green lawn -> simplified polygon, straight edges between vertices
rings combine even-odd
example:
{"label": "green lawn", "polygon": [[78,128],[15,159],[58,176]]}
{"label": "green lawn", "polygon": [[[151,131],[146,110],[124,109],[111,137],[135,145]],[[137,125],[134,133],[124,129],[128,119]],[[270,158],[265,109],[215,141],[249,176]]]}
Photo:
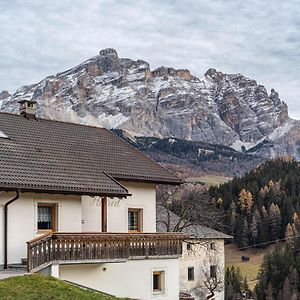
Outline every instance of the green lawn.
{"label": "green lawn", "polygon": [[46,276],[35,274],[29,275],[13,277],[6,279],[0,280],[0,299],[11,300],[83,300],[114,300],[121,299],[115,297],[106,295],[101,293],[85,290],[49,276]]}

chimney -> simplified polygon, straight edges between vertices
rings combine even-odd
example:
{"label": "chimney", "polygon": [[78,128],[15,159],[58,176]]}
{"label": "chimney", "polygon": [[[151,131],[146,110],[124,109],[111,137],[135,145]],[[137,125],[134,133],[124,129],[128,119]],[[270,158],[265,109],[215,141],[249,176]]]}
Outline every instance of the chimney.
{"label": "chimney", "polygon": [[37,102],[33,100],[20,100],[18,102],[20,106],[19,108],[20,114],[21,115],[29,119],[35,119],[36,106]]}

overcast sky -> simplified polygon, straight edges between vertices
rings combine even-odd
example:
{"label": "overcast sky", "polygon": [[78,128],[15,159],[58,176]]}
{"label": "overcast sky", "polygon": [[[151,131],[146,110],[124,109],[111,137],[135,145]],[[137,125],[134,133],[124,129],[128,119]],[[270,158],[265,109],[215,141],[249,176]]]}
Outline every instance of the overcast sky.
{"label": "overcast sky", "polygon": [[300,118],[300,0],[294,0],[172,0],[149,1],[123,0],[53,0],[49,1],[9,0],[0,0],[0,90],[5,89],[13,93],[20,86],[37,82],[49,75],[62,71],[98,54],[99,50],[109,47],[115,48],[121,57],[147,60],[153,68],[163,65],[190,69],[194,75],[201,77],[210,66],[227,73],[241,73],[258,81],[269,89],[274,88],[280,93],[281,99],[288,103],[291,117]]}

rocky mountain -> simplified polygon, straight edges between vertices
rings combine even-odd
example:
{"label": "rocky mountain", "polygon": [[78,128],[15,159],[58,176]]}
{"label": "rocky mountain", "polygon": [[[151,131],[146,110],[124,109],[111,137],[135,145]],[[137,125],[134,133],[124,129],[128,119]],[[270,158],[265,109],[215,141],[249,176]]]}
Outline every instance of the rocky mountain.
{"label": "rocky mountain", "polygon": [[38,114],[44,117],[125,130],[129,136],[150,136],[162,138],[169,137],[229,146],[235,149],[270,157],[278,155],[291,154],[300,158],[300,122],[289,118],[287,105],[281,101],[277,92],[272,89],[269,94],[264,86],[260,85],[254,80],[247,78],[240,74],[225,74],[210,68],[201,79],[192,75],[189,70],[177,70],[173,68],[162,67],[152,70],[146,61],[120,58],[114,49],[104,49],[98,55],[69,70],[48,77],[36,84],[21,87],[11,95],[7,92],[0,93],[0,109],[4,111],[17,112],[18,108],[17,102],[22,99],[34,99],[39,103]]}

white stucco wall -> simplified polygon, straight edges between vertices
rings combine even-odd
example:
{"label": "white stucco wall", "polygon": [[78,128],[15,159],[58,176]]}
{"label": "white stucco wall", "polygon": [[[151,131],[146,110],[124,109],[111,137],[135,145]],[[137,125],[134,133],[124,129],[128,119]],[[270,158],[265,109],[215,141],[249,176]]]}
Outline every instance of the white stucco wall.
{"label": "white stucco wall", "polygon": [[[31,193],[21,193],[20,198],[10,205],[8,211],[8,263],[20,263],[21,259],[26,257],[26,241],[30,240],[38,236],[37,229],[37,204],[41,202],[50,203],[56,203],[57,207],[57,231],[69,232],[94,231],[98,232],[101,231],[101,203],[90,197],[86,196],[82,196],[64,195],[58,195]],[[143,232],[156,232],[156,210],[155,200],[156,194],[156,189],[155,184],[133,183],[122,182],[132,195],[126,199],[117,199],[119,198],[108,199],[108,232],[128,232],[128,208],[139,208],[143,209]],[[4,204],[15,196],[15,192],[0,192],[0,265],[3,265],[4,239]]]}
{"label": "white stucco wall", "polygon": [[[124,232],[128,232],[128,208],[140,208],[143,212],[143,232],[156,232],[156,188],[155,184],[137,183],[122,182],[132,196],[122,199],[114,198],[112,199],[108,198],[108,206],[107,217],[108,221],[107,228],[107,232],[116,232],[120,233]],[[94,198],[87,196],[82,196],[82,214],[83,218],[82,231],[88,232],[89,231],[101,231],[101,201],[99,197]]]}
{"label": "white stucco wall", "polygon": [[[28,193],[21,193],[20,198],[10,205],[8,209],[8,263],[20,263],[22,258],[26,258],[27,254],[27,247],[26,242],[38,236],[37,229],[37,207],[38,203],[56,203],[57,207],[57,230],[67,232],[81,232],[81,197],[79,196],[56,195]],[[4,204],[15,196],[15,193],[8,193],[2,192],[0,195],[0,263],[1,266],[4,262],[3,254],[4,250],[4,239],[3,235],[4,229]]]}
{"label": "white stucco wall", "polygon": [[99,197],[82,196],[82,231],[85,232],[100,232],[101,230],[101,202],[100,197]]}
{"label": "white stucco wall", "polygon": [[[210,265],[217,265],[219,270],[218,275],[224,281],[225,267],[224,244],[224,240],[220,239],[211,239],[206,241],[202,240],[198,241],[194,241],[191,250],[187,250],[187,243],[183,243],[183,256],[179,259],[180,273],[180,291],[188,293],[195,297],[195,300],[200,300],[205,299],[205,295],[203,295],[203,288],[201,288],[205,279],[204,273],[207,272],[209,273]],[[219,300],[224,300],[224,282],[222,286],[222,291],[218,292],[217,291],[214,299]],[[188,281],[188,267],[194,267],[194,281]],[[216,246],[215,250],[210,249],[210,242],[214,242]],[[220,274],[221,271],[222,277]]]}
{"label": "white stucco wall", "polygon": [[[179,276],[178,259],[148,259],[144,260],[133,260],[122,263],[112,263],[92,265],[60,265],[59,275],[61,279],[67,280],[101,291],[120,297],[127,297],[135,299],[139,299],[148,300],[152,299],[177,300],[179,297]],[[152,275],[154,271],[165,271],[165,290],[163,293],[153,294],[152,287]]]}

